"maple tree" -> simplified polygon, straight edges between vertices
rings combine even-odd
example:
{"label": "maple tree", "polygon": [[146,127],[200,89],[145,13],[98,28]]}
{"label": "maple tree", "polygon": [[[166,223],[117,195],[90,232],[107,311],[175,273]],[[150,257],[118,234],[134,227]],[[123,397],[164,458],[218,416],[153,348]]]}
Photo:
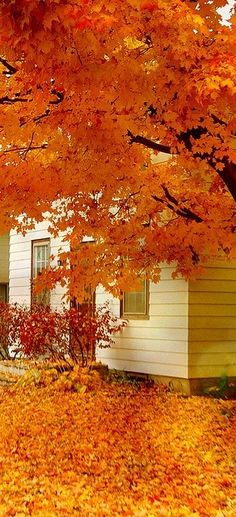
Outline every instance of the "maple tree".
{"label": "maple tree", "polygon": [[[145,272],[148,278],[158,281],[160,261],[176,262],[176,272],[187,276],[194,270],[198,273],[205,260],[220,253],[230,258],[236,254],[235,232],[236,228],[235,101],[236,91],[235,16],[231,17],[229,25],[223,25],[219,8],[225,5],[227,1],[159,0],[112,0],[108,3],[101,0],[48,0],[3,0],[1,6],[0,39],[1,90],[0,94],[1,120],[0,231],[16,226],[25,232],[48,211],[50,231],[55,234],[63,232],[72,249],[61,254],[61,266],[53,270],[47,278],[47,286],[58,280],[69,281],[71,292],[78,295],[85,286],[103,284],[105,288],[116,294],[133,283],[136,276]],[[94,238],[93,245],[79,245],[85,236]]]}

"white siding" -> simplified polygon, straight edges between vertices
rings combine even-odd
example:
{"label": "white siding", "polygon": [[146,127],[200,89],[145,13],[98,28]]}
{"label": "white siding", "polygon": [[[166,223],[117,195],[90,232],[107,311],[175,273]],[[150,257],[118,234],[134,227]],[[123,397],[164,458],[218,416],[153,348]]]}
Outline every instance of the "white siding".
{"label": "white siding", "polygon": [[[130,320],[127,327],[115,338],[115,343],[111,348],[98,350],[98,359],[107,364],[111,368],[139,373],[145,373],[162,376],[187,378],[188,372],[188,283],[183,280],[173,280],[171,276],[172,268],[165,266],[162,270],[160,284],[150,284],[149,314],[149,320]],[[120,310],[119,301],[109,297],[111,309],[118,315]],[[100,288],[97,293],[97,303],[102,303],[108,297]]]}
{"label": "white siding", "polygon": [[[50,235],[47,230],[47,221],[44,221],[36,226],[35,230],[30,231],[24,237],[13,230],[10,234],[10,248],[9,271],[9,302],[29,305],[31,300],[31,291],[30,287],[31,281],[31,261],[32,241],[48,238],[50,239],[50,254],[56,256],[60,248],[66,249],[65,243],[63,243],[61,238],[55,238]],[[51,304],[54,308],[59,306],[62,300],[62,297],[65,291],[58,284],[51,294]]]}
{"label": "white siding", "polygon": [[[98,350],[97,358],[112,368],[132,372],[186,379],[218,377],[224,374],[231,376],[236,375],[236,262],[227,263],[219,261],[208,266],[204,277],[195,281],[186,282],[180,279],[172,279],[171,274],[173,270],[170,266],[163,266],[159,284],[150,283],[149,302],[149,319],[130,320],[126,328],[116,335],[114,344],[111,348]],[[32,240],[50,238],[51,254],[56,256],[59,248],[67,248],[61,239],[52,237],[47,231],[47,221],[38,225],[36,229],[23,236],[12,231],[10,235],[9,288],[10,302],[30,304],[31,254]],[[8,282],[8,236],[3,236],[0,241],[1,249],[0,262],[0,282]],[[98,287],[96,295],[97,304],[101,304],[108,299],[113,312],[119,317],[121,303]],[[60,305],[64,290],[58,285],[51,295],[51,303],[54,308]]]}

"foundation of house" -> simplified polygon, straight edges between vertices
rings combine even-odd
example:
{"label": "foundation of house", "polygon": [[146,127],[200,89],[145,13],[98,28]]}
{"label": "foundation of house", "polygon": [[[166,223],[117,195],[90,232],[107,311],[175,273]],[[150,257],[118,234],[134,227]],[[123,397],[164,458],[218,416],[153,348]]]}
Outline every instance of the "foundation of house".
{"label": "foundation of house", "polygon": [[184,394],[189,396],[194,395],[208,396],[211,395],[218,398],[236,398],[236,377],[227,377],[201,378],[189,379],[155,375],[143,374],[139,374],[132,372],[127,372],[128,378],[134,378],[146,381],[151,380],[157,384],[162,384],[168,387],[173,392]]}

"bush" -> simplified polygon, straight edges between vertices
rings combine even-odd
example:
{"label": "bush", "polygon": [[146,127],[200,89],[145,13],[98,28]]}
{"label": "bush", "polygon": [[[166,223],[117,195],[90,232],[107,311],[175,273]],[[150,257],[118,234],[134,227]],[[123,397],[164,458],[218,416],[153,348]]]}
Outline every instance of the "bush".
{"label": "bush", "polygon": [[113,342],[112,335],[120,330],[126,325],[126,322],[122,321],[111,313],[108,304],[104,304],[96,309],[92,315],[87,312],[78,308],[73,307],[64,312],[64,316],[66,324],[67,332],[70,336],[69,344],[69,356],[74,362],[78,362],[78,357],[84,366],[90,361],[94,361],[95,359],[96,346],[102,348],[109,347]]}
{"label": "bush", "polygon": [[60,359],[64,359],[64,355],[66,351],[68,338],[65,333],[63,315],[58,311],[52,311],[49,307],[39,306],[36,305],[30,308],[21,308],[21,320],[18,326],[18,341],[22,354],[30,358],[49,357],[59,360]]}
{"label": "bush", "polygon": [[17,338],[17,333],[19,318],[20,308],[15,305],[11,305],[1,302],[0,303],[0,359],[4,360],[6,359],[10,359],[15,356],[17,352],[16,348]]}
{"label": "bush", "polygon": [[99,307],[92,312],[92,314],[82,308],[65,308],[61,311],[56,310],[52,310],[48,307],[42,306],[34,306],[30,308],[13,305],[1,304],[0,317],[0,356],[4,359],[12,358],[11,349],[15,348],[15,352],[24,356],[35,359],[42,358],[51,359],[55,361],[66,361],[70,360],[74,363],[80,363],[83,367],[95,359],[96,346],[103,347],[109,346],[113,343],[112,335],[124,327],[126,323],[122,321],[111,313],[107,304]]}

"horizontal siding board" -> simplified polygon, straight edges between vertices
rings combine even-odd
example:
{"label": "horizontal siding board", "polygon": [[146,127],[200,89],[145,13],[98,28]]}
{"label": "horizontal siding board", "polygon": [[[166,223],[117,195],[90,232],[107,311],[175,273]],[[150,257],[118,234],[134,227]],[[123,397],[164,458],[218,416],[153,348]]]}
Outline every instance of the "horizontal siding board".
{"label": "horizontal siding board", "polygon": [[236,280],[236,268],[232,267],[227,269],[222,267],[220,269],[219,267],[215,268],[211,267],[213,268],[207,268],[206,272],[203,276],[204,281],[205,280],[227,280],[231,281],[232,280]]}
{"label": "horizontal siding board", "polygon": [[220,258],[222,259],[215,260],[208,263],[207,264],[206,266],[207,270],[210,269],[218,269],[216,268],[225,269],[235,269],[236,267],[236,260],[234,259],[226,260],[225,257]]}
{"label": "horizontal siding board", "polygon": [[19,288],[23,288],[24,290],[24,287],[30,285],[30,281],[28,277],[19,277],[17,278],[11,278],[10,282],[11,286],[10,285],[11,289]]}
{"label": "horizontal siding board", "polygon": [[137,361],[119,360],[110,358],[109,360],[102,360],[103,364],[108,364],[109,368],[113,368],[122,371],[141,373],[145,373],[153,375],[173,376],[174,377],[187,378],[188,373],[187,371],[187,367],[183,366],[177,366],[169,364],[170,365],[164,365],[149,363],[141,363]]}
{"label": "horizontal siding board", "polygon": [[151,291],[152,293],[171,292],[186,292],[188,288],[188,282],[187,282],[182,279],[172,280],[174,279],[171,279],[167,280],[163,280],[161,281],[157,284],[152,284],[152,288]]}
{"label": "horizontal siding board", "polygon": [[216,328],[218,329],[204,329],[200,332],[199,333],[199,329],[189,329],[189,340],[192,341],[209,341],[216,342],[229,340],[230,341],[236,341],[236,329],[230,329],[224,328],[220,329]]}
{"label": "horizontal siding board", "polygon": [[209,341],[203,340],[205,341],[190,341],[189,344],[189,352],[191,353],[206,354],[210,352],[211,353],[219,354],[230,353],[236,353],[236,342],[235,340],[231,341],[222,341],[224,340],[216,341]]}
{"label": "horizontal siding board", "polygon": [[224,375],[231,376],[236,376],[236,365],[226,365],[228,366],[220,365],[209,365],[205,366],[201,365],[200,366],[196,365],[194,366],[189,367],[189,378],[209,378],[214,377],[218,378]]}
{"label": "horizontal siding board", "polygon": [[19,242],[17,242],[14,244],[10,243],[10,248],[11,256],[18,255],[22,253],[23,252],[30,252],[31,250],[31,241],[29,240],[25,240],[23,243],[19,238]]}
{"label": "horizontal siding board", "polygon": [[183,316],[186,318],[188,315],[188,307],[186,303],[174,303],[170,304],[164,303],[151,303],[149,313],[151,318],[163,316],[174,316],[176,317]]}
{"label": "horizontal siding board", "polygon": [[123,331],[123,337],[142,338],[146,340],[151,339],[165,339],[172,340],[170,339],[179,340],[186,340],[188,335],[188,329],[168,328],[152,328],[140,327],[134,326],[136,327],[131,327],[128,325]]}
{"label": "horizontal siding board", "polygon": [[187,341],[168,340],[162,340],[150,339],[146,341],[141,338],[128,338],[124,339],[118,336],[114,336],[115,345],[112,345],[112,349],[114,346],[121,349],[125,348],[135,350],[138,352],[140,350],[146,350],[159,352],[176,353],[183,353],[187,354],[188,348]]}
{"label": "horizontal siding board", "polygon": [[215,293],[213,292],[222,293],[236,293],[236,277],[235,277],[231,279],[233,280],[210,280],[204,279],[202,278],[196,281],[190,281],[189,284],[189,292],[201,292]]}
{"label": "horizontal siding board", "polygon": [[218,315],[217,317],[203,316],[193,316],[189,317],[189,329],[197,329],[201,330],[210,329],[236,329],[236,318],[231,316],[220,316]]}
{"label": "horizontal siding board", "polygon": [[29,267],[25,267],[21,269],[15,269],[11,268],[9,271],[9,277],[12,278],[16,278],[14,279],[21,278],[28,278],[29,276],[30,269]]}
{"label": "horizontal siding board", "polygon": [[194,353],[189,353],[189,366],[193,366],[198,365],[196,366],[204,365],[202,366],[212,365],[210,366],[217,365],[217,366],[224,365],[230,365],[235,363],[236,365],[236,351],[231,353],[229,352],[227,353],[222,351],[221,353],[207,353],[207,352],[202,354],[198,353],[192,354]]}
{"label": "horizontal siding board", "polygon": [[27,284],[24,285],[24,287],[14,287],[12,290],[10,285],[10,291],[9,293],[11,297],[18,296],[23,296],[27,295],[28,296],[31,292],[30,285],[30,281],[28,280]]}
{"label": "horizontal siding board", "polygon": [[190,305],[189,310],[190,317],[199,316],[199,317],[204,316],[208,317],[208,316],[212,317],[214,316],[218,318],[219,317],[223,317],[223,316],[236,318],[236,296],[235,298],[235,303],[233,304],[224,305],[216,304],[201,304],[203,305],[192,304]]}
{"label": "horizontal siding board", "polygon": [[16,264],[22,261],[27,262],[31,261],[30,260],[31,252],[30,250],[32,249],[25,249],[25,250],[18,253],[16,252],[12,253],[10,248],[10,265],[11,269],[14,268],[14,264]]}
{"label": "horizontal siding board", "polygon": [[[145,350],[138,350],[138,357],[140,364],[144,363],[156,363],[160,364],[167,365],[171,364],[177,366],[179,365],[184,366],[186,365],[186,354],[176,353],[175,354],[171,353],[153,351]],[[111,348],[107,348],[102,351],[102,355],[105,360],[110,358],[120,360],[126,360],[133,361],[137,360],[137,350],[127,349],[125,348],[119,349],[112,346]]]}
{"label": "horizontal siding board", "polygon": [[150,338],[154,336],[150,333],[154,329],[158,331],[161,329],[171,328],[178,329],[186,329],[187,325],[187,318],[183,316],[176,316],[178,317],[170,316],[155,316],[148,319],[131,319],[133,318],[128,319],[128,328],[146,329],[148,334],[144,337]]}
{"label": "horizontal siding board", "polygon": [[220,305],[224,304],[228,305],[229,304],[231,305],[236,303],[236,293],[234,292],[190,292],[189,295],[189,307],[191,307],[191,304],[199,304],[206,305],[213,304]]}
{"label": "horizontal siding board", "polygon": [[177,281],[177,283],[180,279],[185,285],[185,281],[182,281],[184,280],[180,278],[176,279],[173,279],[174,268],[171,266],[164,266],[161,268],[160,275],[160,279],[161,281],[166,280]]}
{"label": "horizontal siding board", "polygon": [[184,304],[188,302],[188,292],[186,291],[173,291],[171,292],[163,292],[161,293],[161,297],[154,296],[154,293],[150,293],[150,303],[153,304],[159,303],[168,304]]}

